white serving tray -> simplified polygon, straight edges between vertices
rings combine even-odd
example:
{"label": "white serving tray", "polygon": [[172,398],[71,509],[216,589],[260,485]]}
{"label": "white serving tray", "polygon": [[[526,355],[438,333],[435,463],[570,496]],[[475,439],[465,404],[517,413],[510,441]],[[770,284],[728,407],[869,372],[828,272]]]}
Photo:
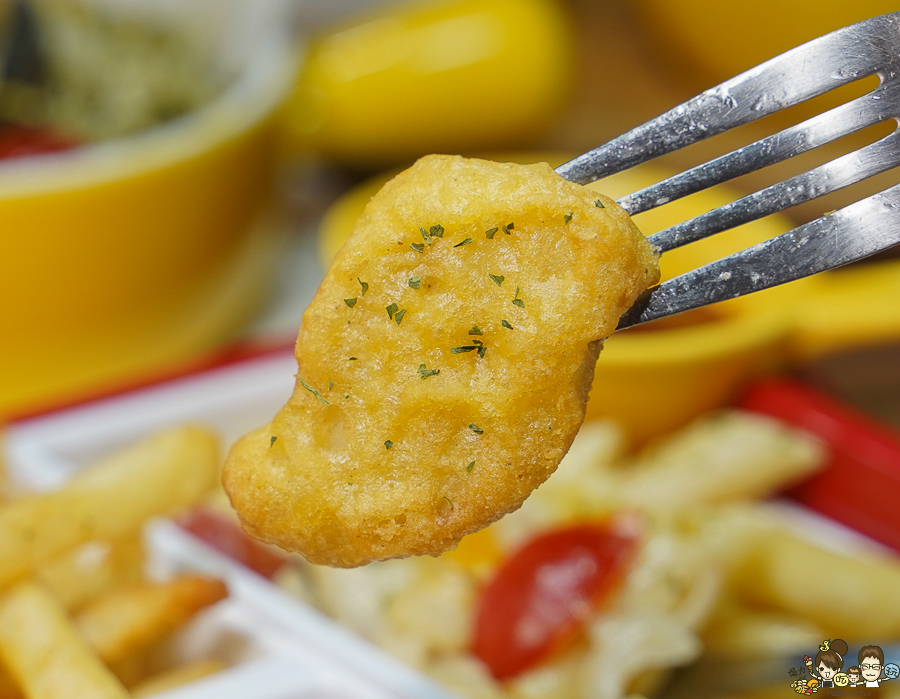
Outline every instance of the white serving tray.
{"label": "white serving tray", "polygon": [[[208,573],[226,581],[230,597],[198,616],[177,641],[185,661],[217,656],[231,665],[230,669],[158,696],[165,699],[456,699],[453,695],[417,671],[395,659],[269,581],[214,550],[170,521],[156,520],[145,528],[152,575],[163,578],[179,572]],[[5,438],[8,478],[26,490],[59,488],[75,472],[129,442],[166,427],[188,422],[205,424],[219,432],[226,447],[244,433],[269,421],[293,391],[296,360],[289,349],[9,425]],[[789,519],[795,532],[845,553],[878,550],[883,548],[865,537],[792,502],[780,501],[771,508]]]}

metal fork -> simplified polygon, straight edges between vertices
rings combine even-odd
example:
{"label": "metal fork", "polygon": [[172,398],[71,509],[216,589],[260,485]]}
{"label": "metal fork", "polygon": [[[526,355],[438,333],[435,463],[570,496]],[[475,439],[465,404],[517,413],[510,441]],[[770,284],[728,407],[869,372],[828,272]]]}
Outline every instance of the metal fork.
{"label": "metal fork", "polygon": [[36,13],[29,0],[10,0],[4,16],[4,1],[0,0],[0,19],[4,19],[7,26],[5,39],[0,46],[0,91],[5,80],[38,85],[46,78],[46,61],[41,44],[39,23]]}
{"label": "metal fork", "polygon": [[[619,172],[804,101],[861,78],[877,74],[881,83],[871,92],[796,125],[617,200],[632,215],[792,157],[879,122],[900,117],[900,12],[893,12],[843,28],[795,48],[701,94],[621,136],[555,169],[559,175],[582,185]],[[670,280],[645,292],[619,322],[618,330],[777,285],[858,260],[900,243],[900,185],[896,185],[760,244]],[[802,203],[881,173],[900,164],[900,132],[894,131],[879,141],[651,236],[649,242],[664,252]]]}

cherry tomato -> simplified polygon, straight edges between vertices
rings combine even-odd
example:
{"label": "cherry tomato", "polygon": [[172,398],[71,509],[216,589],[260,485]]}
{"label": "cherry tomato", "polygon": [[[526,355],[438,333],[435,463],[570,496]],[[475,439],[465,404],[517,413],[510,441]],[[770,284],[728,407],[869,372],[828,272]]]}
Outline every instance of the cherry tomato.
{"label": "cherry tomato", "polygon": [[576,638],[584,623],[622,580],[637,543],[636,536],[618,532],[608,525],[580,524],[540,535],[533,539],[504,562],[481,594],[476,612],[473,645],[473,653],[482,660],[498,680],[507,680],[537,665]]}
{"label": "cherry tomato", "polygon": [[271,579],[285,563],[285,559],[273,552],[270,548],[247,535],[238,524],[219,513],[203,508],[196,508],[178,520],[179,525],[219,551],[263,576]]}
{"label": "cherry tomato", "polygon": [[78,145],[75,141],[66,138],[48,129],[23,127],[9,124],[0,124],[0,159],[13,158],[67,150]]}

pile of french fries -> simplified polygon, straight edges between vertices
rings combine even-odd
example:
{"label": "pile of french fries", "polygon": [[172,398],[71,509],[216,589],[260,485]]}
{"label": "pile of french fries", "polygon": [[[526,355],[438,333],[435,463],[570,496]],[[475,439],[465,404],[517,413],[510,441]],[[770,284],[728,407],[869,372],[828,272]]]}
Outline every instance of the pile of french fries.
{"label": "pile of french fries", "polygon": [[220,463],[217,436],[199,427],[181,427],[158,433],[120,451],[81,473],[57,492],[4,499],[0,509],[0,699],[114,699],[146,696],[223,668],[215,659],[180,667],[161,666],[162,644],[197,613],[227,596],[226,586],[219,580],[189,574],[163,582],[146,579],[141,529],[149,517],[173,514],[200,501],[217,485]]}

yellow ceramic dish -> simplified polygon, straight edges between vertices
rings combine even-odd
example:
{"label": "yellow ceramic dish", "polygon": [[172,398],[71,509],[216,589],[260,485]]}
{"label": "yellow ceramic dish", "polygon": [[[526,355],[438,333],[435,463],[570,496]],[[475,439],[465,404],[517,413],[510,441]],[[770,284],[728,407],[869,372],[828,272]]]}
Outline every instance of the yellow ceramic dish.
{"label": "yellow ceramic dish", "polygon": [[[720,304],[693,313],[614,335],[607,342],[597,366],[587,418],[612,418],[621,424],[636,443],[679,427],[705,411],[728,403],[753,374],[787,361],[798,352],[807,356],[862,342],[900,337],[900,312],[873,311],[855,315],[850,310],[872,301],[874,291],[900,287],[900,263],[879,263],[875,273],[853,270],[821,275]],[[669,278],[784,232],[793,226],[787,218],[774,216],[665,254],[661,261],[663,278]],[[326,266],[351,230],[368,200],[390,175],[386,174],[366,182],[337,202],[327,214],[321,225],[321,260]],[[732,200],[735,193],[721,188],[704,192],[635,217],[635,221],[646,235]],[[661,179],[665,174],[646,165],[591,186],[614,198],[630,193]],[[505,157],[514,161],[545,160],[557,165],[567,158],[535,154]]]}
{"label": "yellow ceramic dish", "polygon": [[4,299],[0,323],[0,416],[27,412],[138,378],[203,352],[232,334],[259,302],[277,248],[273,228],[260,222],[272,172],[273,115],[290,84],[294,65],[288,40],[273,36],[246,61],[232,84],[213,102],[187,116],[133,136],[92,145],[60,154],[0,162],[0,298]]}

